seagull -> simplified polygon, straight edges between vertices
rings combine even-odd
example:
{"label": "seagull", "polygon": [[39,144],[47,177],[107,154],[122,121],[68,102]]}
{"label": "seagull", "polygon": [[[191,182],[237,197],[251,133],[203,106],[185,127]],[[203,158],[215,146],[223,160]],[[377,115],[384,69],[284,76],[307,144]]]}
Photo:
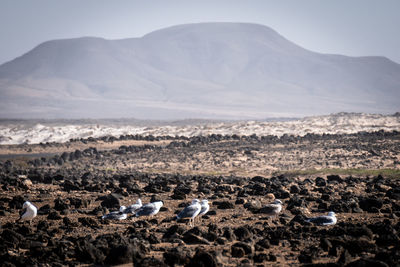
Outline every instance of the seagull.
{"label": "seagull", "polygon": [[18,221],[23,220],[29,220],[29,224],[33,218],[37,216],[37,209],[31,202],[27,201],[23,204],[23,212]]}
{"label": "seagull", "polygon": [[163,205],[163,202],[161,201],[157,201],[155,202],[149,203],[142,206],[136,211],[135,215],[136,217],[143,216],[152,216],[158,213],[160,209]]}
{"label": "seagull", "polygon": [[126,208],[125,206],[121,206],[119,210],[120,211],[115,211],[111,212],[108,214],[102,216],[102,219],[105,220],[123,220],[127,218],[127,214],[123,212],[127,209]]}
{"label": "seagull", "polygon": [[275,217],[281,212],[282,208],[282,202],[278,199],[277,199],[271,203],[266,205],[262,208],[261,207],[260,213],[266,214],[269,217]]}
{"label": "seagull", "polygon": [[201,210],[199,214],[199,216],[203,216],[204,215],[208,212],[210,207],[209,206],[208,201],[209,200],[206,199],[202,200],[200,204],[201,206]]}
{"label": "seagull", "polygon": [[123,212],[127,214],[135,214],[135,213],[138,209],[142,207],[142,202],[140,198],[139,198],[136,203],[131,205],[126,208]]}
{"label": "seagull", "polygon": [[305,221],[310,222],[319,225],[332,225],[336,224],[337,220],[337,219],[334,212],[332,212],[332,211],[327,214],[329,215],[326,215],[310,218]]}
{"label": "seagull", "polygon": [[191,204],[183,209],[177,216],[177,218],[178,220],[184,218],[190,218],[189,223],[192,226],[194,226],[194,218],[199,214],[202,209],[202,205],[201,207],[200,202],[198,199],[194,199]]}

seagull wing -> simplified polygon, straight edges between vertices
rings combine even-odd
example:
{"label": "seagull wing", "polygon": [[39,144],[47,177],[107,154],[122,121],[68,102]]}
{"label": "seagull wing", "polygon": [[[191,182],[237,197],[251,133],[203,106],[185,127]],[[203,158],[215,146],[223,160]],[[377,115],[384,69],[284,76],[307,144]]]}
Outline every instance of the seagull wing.
{"label": "seagull wing", "polygon": [[127,215],[125,213],[121,212],[111,212],[107,214],[103,216],[102,215],[102,219],[113,220],[122,220],[127,218]]}
{"label": "seagull wing", "polygon": [[20,218],[17,220],[21,220],[25,218],[27,210],[25,207],[20,213]]}
{"label": "seagull wing", "polygon": [[269,214],[271,214],[272,215],[277,213],[279,209],[279,205],[269,204],[260,209],[260,213]]}
{"label": "seagull wing", "polygon": [[133,205],[132,205],[125,209],[123,212],[127,214],[131,213],[132,214],[134,213],[142,207],[136,204],[135,204]]}
{"label": "seagull wing", "polygon": [[136,212],[136,216],[147,216],[151,214],[156,210],[156,206],[154,204],[150,203],[148,204],[147,204],[143,206]]}
{"label": "seagull wing", "polygon": [[185,218],[193,217],[197,216],[200,211],[201,207],[199,209],[199,205],[190,205],[188,206],[180,212],[177,216],[178,219]]}
{"label": "seagull wing", "polygon": [[209,205],[207,204],[208,205],[203,205],[201,206],[201,210],[199,214],[203,215],[207,213],[209,210]]}
{"label": "seagull wing", "polygon": [[316,217],[308,219],[307,221],[318,225],[326,225],[333,224],[334,222],[332,217],[328,216],[318,216],[320,217]]}

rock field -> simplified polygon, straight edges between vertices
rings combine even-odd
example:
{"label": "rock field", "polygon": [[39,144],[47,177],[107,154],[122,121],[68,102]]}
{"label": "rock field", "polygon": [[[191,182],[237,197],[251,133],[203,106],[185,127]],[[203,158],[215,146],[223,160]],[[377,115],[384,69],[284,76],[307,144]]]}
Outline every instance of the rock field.
{"label": "rock field", "polygon": [[[211,135],[203,137],[178,137],[130,136],[78,139],[65,143],[52,143],[32,145],[2,145],[0,150],[0,262],[2,266],[120,265],[151,266],[394,266],[400,262],[400,176],[400,134],[396,131],[388,132],[380,131],[371,133],[328,135],[309,134],[302,137],[284,135],[280,137],[266,136]],[[139,196],[144,203],[160,199],[165,203],[159,213],[151,218],[142,217],[116,221],[102,221],[101,216],[120,207],[135,203]],[[210,211],[205,216],[196,219],[194,228],[189,226],[187,221],[175,221],[174,216],[194,199],[209,199]],[[16,222],[23,204],[27,199],[38,207],[38,216],[31,222]],[[316,226],[304,220],[309,217],[325,214],[330,211],[336,212],[338,223],[332,226]],[[268,218],[261,212],[264,205],[271,202],[274,197],[283,201],[283,212],[276,218]],[[334,170],[349,170],[358,169],[357,175],[339,174]],[[377,170],[386,170],[381,176]]]}

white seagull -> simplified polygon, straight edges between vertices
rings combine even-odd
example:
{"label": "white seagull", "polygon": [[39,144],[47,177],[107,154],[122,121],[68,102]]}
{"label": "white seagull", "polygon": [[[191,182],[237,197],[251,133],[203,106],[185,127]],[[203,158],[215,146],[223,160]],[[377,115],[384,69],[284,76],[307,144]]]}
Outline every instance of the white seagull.
{"label": "white seagull", "polygon": [[275,200],[275,201],[271,203],[266,205],[262,208],[261,207],[260,213],[266,214],[269,217],[275,217],[281,212],[282,208],[282,202],[278,199]]}
{"label": "white seagull", "polygon": [[127,214],[123,212],[127,209],[126,208],[125,206],[121,206],[119,210],[120,211],[115,211],[111,212],[108,214],[102,216],[102,219],[105,220],[123,220],[127,218]]}
{"label": "white seagull", "polygon": [[149,203],[142,206],[136,211],[135,215],[136,217],[143,216],[152,216],[157,214],[162,206],[163,206],[163,202],[161,201],[157,201],[155,202]]}
{"label": "white seagull", "polygon": [[327,214],[329,215],[326,215],[310,218],[305,221],[310,222],[319,225],[332,225],[336,224],[337,220],[337,219],[334,212],[332,212],[332,211]]}
{"label": "white seagull", "polygon": [[199,216],[203,216],[204,215],[208,212],[210,207],[208,203],[208,201],[209,200],[206,199],[202,200],[200,204],[201,204],[201,210],[199,214]]}
{"label": "white seagull", "polygon": [[126,208],[123,212],[127,214],[135,214],[135,213],[138,209],[142,207],[142,202],[140,198],[139,198],[136,203],[131,205]]}
{"label": "white seagull", "polygon": [[37,209],[31,202],[27,201],[23,204],[23,212],[18,221],[23,220],[29,220],[29,224],[33,218],[37,216]]}
{"label": "white seagull", "polygon": [[194,199],[191,204],[183,209],[177,216],[177,218],[178,220],[184,218],[190,218],[189,220],[189,224],[192,226],[194,226],[194,219],[200,212],[202,208],[198,199]]}

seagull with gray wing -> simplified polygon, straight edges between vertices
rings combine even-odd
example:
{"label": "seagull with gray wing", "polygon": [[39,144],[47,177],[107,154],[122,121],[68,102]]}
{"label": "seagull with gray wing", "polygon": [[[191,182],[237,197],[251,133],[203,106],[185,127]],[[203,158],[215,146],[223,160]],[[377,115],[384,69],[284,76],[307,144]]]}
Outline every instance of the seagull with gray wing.
{"label": "seagull with gray wing", "polygon": [[123,211],[127,210],[125,206],[121,206],[119,210],[120,211],[114,211],[102,216],[102,219],[105,220],[125,220],[127,218],[127,214]]}
{"label": "seagull with gray wing", "polygon": [[142,206],[142,202],[140,198],[139,198],[136,203],[131,205],[126,208],[123,212],[127,214],[135,214],[137,210],[139,210]]}
{"label": "seagull with gray wing", "polygon": [[177,216],[177,220],[185,218],[189,218],[189,225],[193,227],[194,225],[194,219],[200,212],[202,208],[199,200],[198,199],[194,199],[191,204],[183,209]]}
{"label": "seagull with gray wing", "polygon": [[210,206],[209,207],[208,201],[207,199],[203,199],[200,203],[201,207],[201,212],[200,210],[199,216],[205,215],[209,210]]}
{"label": "seagull with gray wing", "polygon": [[332,211],[327,214],[329,215],[326,215],[310,218],[305,221],[313,223],[317,225],[321,225],[325,226],[328,225],[332,225],[336,224],[337,220],[336,215],[335,217],[335,212]]}
{"label": "seagull with gray wing", "polygon": [[282,201],[281,201],[278,199],[277,199],[271,203],[264,206],[264,207],[260,209],[260,213],[266,214],[269,217],[275,217],[281,212],[282,208]]}
{"label": "seagull with gray wing", "polygon": [[149,203],[142,206],[136,211],[135,215],[136,217],[143,216],[152,216],[157,214],[162,206],[163,206],[163,202],[161,201],[157,201],[155,202]]}

